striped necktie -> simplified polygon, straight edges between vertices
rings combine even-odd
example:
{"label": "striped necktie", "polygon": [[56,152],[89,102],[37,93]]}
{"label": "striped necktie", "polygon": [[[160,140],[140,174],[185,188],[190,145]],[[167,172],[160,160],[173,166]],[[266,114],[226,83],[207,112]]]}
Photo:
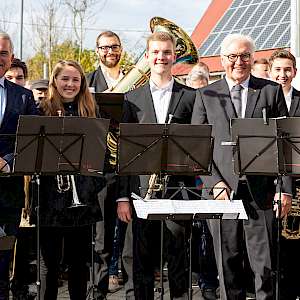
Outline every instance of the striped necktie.
{"label": "striped necktie", "polygon": [[233,86],[233,87],[231,91],[231,95],[232,101],[234,105],[237,116],[240,118],[242,117],[242,105],[241,92],[243,88],[240,84]]}

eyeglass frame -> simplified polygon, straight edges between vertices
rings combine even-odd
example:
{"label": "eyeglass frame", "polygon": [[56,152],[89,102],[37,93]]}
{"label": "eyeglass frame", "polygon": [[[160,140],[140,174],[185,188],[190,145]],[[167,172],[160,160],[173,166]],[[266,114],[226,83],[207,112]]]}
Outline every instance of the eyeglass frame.
{"label": "eyeglass frame", "polygon": [[[102,46],[97,46],[97,48],[104,52],[109,52],[110,49],[113,52],[117,52],[121,50],[121,45],[119,44],[113,44],[115,45],[112,45],[108,46],[110,45]],[[114,50],[113,48],[116,47],[118,48]]]}
{"label": "eyeglass frame", "polygon": [[[228,60],[233,63],[234,61],[235,63],[238,59],[239,56],[240,58],[243,62],[247,62],[250,61],[251,57],[251,53],[247,52],[247,53],[238,54],[234,54],[224,55],[223,56],[227,57]],[[233,55],[234,57],[234,58],[232,57]],[[245,59],[246,56],[246,61]],[[244,59],[243,57],[244,55]]]}

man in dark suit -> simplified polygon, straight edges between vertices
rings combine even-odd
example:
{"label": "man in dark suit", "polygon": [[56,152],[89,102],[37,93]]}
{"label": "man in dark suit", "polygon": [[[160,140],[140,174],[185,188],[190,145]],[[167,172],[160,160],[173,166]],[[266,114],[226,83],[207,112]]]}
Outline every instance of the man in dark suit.
{"label": "man in dark suit", "polygon": [[[221,142],[231,140],[230,119],[235,117],[246,118],[261,118],[264,106],[268,113],[268,117],[276,117],[288,115],[281,86],[268,80],[260,79],[250,75],[255,47],[254,43],[250,37],[238,34],[226,36],[221,45],[221,62],[226,74],[225,78],[197,91],[196,99],[192,119],[192,124],[201,124],[208,123],[213,125],[214,144],[212,176],[204,176],[203,180],[206,187],[211,189],[214,199],[226,200],[232,192],[236,199],[243,199],[249,219],[244,221],[228,220],[213,220],[208,222],[214,241],[215,252],[218,266],[221,296],[222,300],[233,300],[245,299],[245,286],[243,262],[243,241],[245,241],[250,264],[255,277],[256,300],[272,299],[272,266],[271,261],[272,239],[271,235],[273,214],[272,207],[272,198],[278,199],[279,193],[275,195],[274,178],[262,176],[244,176],[240,178],[234,173],[232,164],[233,152],[229,147],[222,146]],[[284,181],[282,199],[282,216],[287,213],[291,205],[291,186],[287,177]]]}
{"label": "man in dark suit", "polygon": [[[172,36],[164,32],[155,32],[147,40],[146,59],[150,67],[151,74],[149,82],[143,86],[125,94],[123,122],[136,123],[159,123],[163,124],[168,122],[189,124],[191,120],[192,110],[195,98],[195,90],[176,82],[172,76],[171,69],[176,58],[175,53],[175,42]],[[156,260],[160,242],[160,222],[145,220],[133,217],[133,276],[135,296],[136,300],[154,299],[154,269],[157,264]],[[165,223],[164,230],[165,237],[164,244],[166,251],[166,258],[168,262],[168,271],[171,299],[187,299],[188,281],[188,270],[187,259],[185,251],[186,233],[184,224],[170,223]],[[126,222],[131,221],[131,207],[129,201],[130,192],[134,192],[144,197],[148,187],[149,176],[133,176],[125,179],[121,191],[122,198],[118,199],[118,214],[120,219]],[[177,178],[170,176],[169,185],[178,186]]]}
{"label": "man in dark suit", "polygon": [[[283,91],[290,117],[300,117],[300,92],[292,86],[292,82],[295,77],[297,72],[296,63],[296,58],[289,51],[282,49],[273,52],[269,59],[270,67],[270,78],[282,86]],[[298,283],[299,277],[294,275],[294,270],[300,270],[300,264],[299,256],[300,250],[300,239],[287,238],[288,235],[283,234],[281,241],[281,264],[283,272],[282,271],[281,292],[281,299],[289,300],[296,299],[296,297],[300,295],[300,288]],[[293,197],[299,204],[299,187],[300,189],[299,179],[293,179]],[[289,227],[289,225],[295,225],[294,230],[297,231],[298,221],[299,217],[288,216],[287,223],[287,229],[293,229],[293,227]]]}
{"label": "man in dark suit", "polygon": [[[95,262],[95,283],[98,288],[99,292],[98,298],[105,297],[108,291],[114,291],[120,288],[117,279],[117,274],[109,274],[109,268],[111,263],[111,259],[118,259],[112,256],[114,241],[119,242],[114,236],[116,230],[123,232],[124,230],[115,229],[115,226],[125,226],[120,222],[116,221],[116,211],[115,202],[118,197],[117,179],[116,172],[116,152],[109,154],[108,152],[105,167],[105,176],[107,180],[107,186],[99,195],[99,200],[103,215],[104,220],[96,223],[95,251]],[[120,62],[122,51],[122,47],[120,39],[118,35],[111,31],[106,31],[99,34],[96,40],[96,53],[99,59],[99,66],[95,71],[90,73],[86,76],[88,84],[92,92],[107,92],[112,91],[119,81],[123,78],[124,74],[120,67]],[[125,262],[124,266],[129,278],[125,286],[127,295],[133,294],[132,281],[129,280],[133,277],[128,273],[132,270]],[[116,132],[110,132],[116,140]],[[127,243],[125,243],[125,248],[127,248]]]}
{"label": "man in dark suit", "polygon": [[[0,119],[1,121],[0,134],[15,134],[17,129],[18,119],[20,115],[33,115],[38,114],[33,98],[32,92],[20,86],[8,81],[4,77],[5,72],[9,69],[14,56],[12,42],[9,36],[5,32],[0,32]],[[23,177],[6,177],[4,176],[0,178],[0,237],[5,236],[16,235],[21,215],[21,209],[24,204],[24,192]],[[9,264],[12,252],[11,250],[0,250],[0,299],[8,299],[9,293]],[[14,140],[4,137],[0,137],[0,167],[1,173],[9,173],[13,167]]]}

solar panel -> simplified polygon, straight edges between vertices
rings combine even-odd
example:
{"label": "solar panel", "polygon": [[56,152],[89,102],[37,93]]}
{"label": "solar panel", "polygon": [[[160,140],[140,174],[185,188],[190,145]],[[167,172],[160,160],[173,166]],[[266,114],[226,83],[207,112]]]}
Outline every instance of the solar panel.
{"label": "solar panel", "polygon": [[243,15],[240,19],[236,24],[234,28],[235,29],[239,29],[243,28],[245,24],[254,11],[257,7],[257,5],[252,5],[248,6],[244,11],[244,13]]}
{"label": "solar panel", "polygon": [[260,20],[257,24],[258,26],[262,25],[266,25],[272,18],[272,14],[273,15],[280,5],[280,1],[274,1],[274,3],[273,1],[267,10],[266,10],[264,14]]}
{"label": "solar panel", "polygon": [[286,30],[289,25],[290,24],[284,23],[278,25],[273,33],[267,40],[263,46],[264,49],[270,49],[274,48],[274,46],[278,40],[279,40],[282,35]]}
{"label": "solar panel", "polygon": [[289,26],[286,31],[282,36],[279,41],[275,44],[275,48],[283,48],[290,47],[290,34],[291,36],[290,30],[290,26]]}
{"label": "solar panel", "polygon": [[232,29],[234,27],[235,23],[236,23],[243,13],[243,12],[245,9],[244,7],[240,7],[238,8],[237,8],[234,14],[227,24],[224,26],[223,31],[228,31]]}
{"label": "solar panel", "polygon": [[234,0],[231,6],[232,8],[237,7],[241,4],[243,0]]}
{"label": "solar panel", "polygon": [[235,9],[229,9],[223,17],[219,22],[215,28],[213,32],[217,32],[221,31],[224,26],[228,21],[231,17],[235,11]]}
{"label": "solar panel", "polygon": [[257,50],[261,50],[262,46],[270,35],[271,35],[276,27],[275,25],[268,25],[270,26],[266,26],[259,36],[255,41],[257,49]]}
{"label": "solar panel", "polygon": [[209,56],[218,55],[220,51],[220,45],[225,36],[231,33],[236,33],[236,32],[251,36],[255,42],[258,50],[266,49],[270,49],[278,47],[287,47],[290,42],[290,4],[291,0],[234,0],[230,7],[216,25],[212,32],[203,43],[199,49],[200,56]]}
{"label": "solar panel", "polygon": [[255,12],[249,20],[245,25],[245,27],[254,27],[259,19],[266,10],[269,5],[269,3],[261,3]]}
{"label": "solar panel", "polygon": [[270,21],[270,24],[274,24],[278,23],[283,19],[286,14],[286,13],[283,12],[287,12],[289,10],[288,5],[289,7],[289,3],[286,3],[289,1],[285,1],[281,3],[281,5],[277,11],[273,16]]}

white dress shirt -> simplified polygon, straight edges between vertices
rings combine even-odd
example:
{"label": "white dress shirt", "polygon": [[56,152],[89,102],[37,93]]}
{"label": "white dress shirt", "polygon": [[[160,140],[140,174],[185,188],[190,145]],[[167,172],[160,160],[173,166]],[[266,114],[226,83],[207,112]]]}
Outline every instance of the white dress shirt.
{"label": "white dress shirt", "polygon": [[108,87],[110,89],[114,88],[117,84],[124,76],[125,75],[121,72],[119,73],[119,77],[116,79],[112,78],[106,70],[101,68],[102,72]]}
{"label": "white dress shirt", "polygon": [[287,94],[286,96],[285,94],[285,101],[289,112],[291,107],[292,97],[293,87],[291,87],[288,93]]}
{"label": "white dress shirt", "polygon": [[157,87],[150,77],[149,85],[150,83],[150,89],[152,96],[157,122],[158,123],[162,124],[166,122],[166,118],[171,98],[172,94],[173,86],[174,82],[174,78],[171,79],[167,85],[162,88]]}
{"label": "white dress shirt", "polygon": [[3,119],[6,107],[7,99],[6,90],[4,85],[4,81],[5,77],[3,76],[4,77],[0,78],[0,124],[1,124]]}
{"label": "white dress shirt", "polygon": [[[246,80],[240,83],[240,84],[242,87],[241,93],[242,107],[242,118],[246,117],[245,116],[245,114],[247,102],[248,89],[250,77],[250,75]],[[233,87],[234,85],[235,87],[236,83],[226,77],[225,78],[225,79],[229,87],[229,91],[231,91]]]}

